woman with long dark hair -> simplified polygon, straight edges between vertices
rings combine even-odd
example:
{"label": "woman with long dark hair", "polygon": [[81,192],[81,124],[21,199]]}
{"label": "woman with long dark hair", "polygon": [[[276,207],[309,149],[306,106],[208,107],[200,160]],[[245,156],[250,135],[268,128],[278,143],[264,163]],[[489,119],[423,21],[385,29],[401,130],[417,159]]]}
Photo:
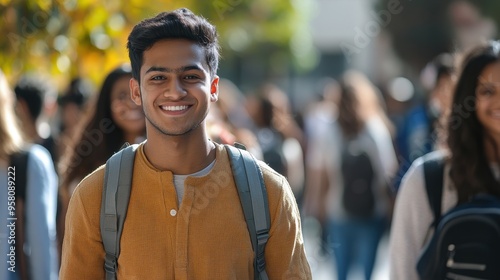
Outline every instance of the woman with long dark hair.
{"label": "woman with long dark hair", "polygon": [[[442,187],[441,213],[445,213],[456,205],[469,201],[475,195],[485,193],[500,197],[500,149],[500,41],[491,41],[474,49],[466,55],[454,93],[450,114],[446,119],[446,128],[443,134],[445,146],[440,151],[434,152],[434,157],[441,157],[444,161],[444,171]],[[424,158],[419,158],[412,165],[404,177],[396,202],[390,240],[391,266],[391,279],[418,279],[416,268],[417,261],[422,249],[428,242],[429,233],[434,217],[427,198],[423,168]]]}
{"label": "woman with long dark hair", "polygon": [[61,178],[60,191],[64,203],[60,228],[61,233],[64,229],[64,215],[67,204],[76,184],[102,164],[111,156],[120,149],[125,142],[132,144],[140,142],[145,139],[145,122],[142,108],[134,104],[130,97],[129,82],[132,76],[131,69],[127,64],[115,69],[108,74],[103,83],[95,104],[86,119],[82,120],[73,143],[65,152],[59,166]]}
{"label": "woman with long dark hair", "polygon": [[307,161],[309,168],[309,183],[306,190],[304,207],[307,215],[318,216],[327,232],[326,244],[333,253],[336,261],[337,279],[342,280],[348,279],[349,272],[356,262],[361,265],[365,279],[371,279],[379,242],[384,231],[389,214],[388,183],[395,171],[397,164],[389,127],[386,122],[387,118],[375,88],[363,74],[355,72],[348,72],[339,80],[340,92],[337,118],[331,122],[322,124],[324,133],[319,133],[309,142]]}
{"label": "woman with long dark hair", "polygon": [[126,142],[133,144],[144,139],[145,128],[144,117],[141,108],[136,105],[131,101],[129,91],[129,81],[132,76],[131,69],[127,66],[121,66],[111,71],[104,81],[94,106],[95,109],[89,113],[87,120],[83,120],[81,124],[85,128],[80,130],[74,143],[65,153],[61,164],[62,186],[64,190],[71,192],[71,188],[84,177],[101,165]]}

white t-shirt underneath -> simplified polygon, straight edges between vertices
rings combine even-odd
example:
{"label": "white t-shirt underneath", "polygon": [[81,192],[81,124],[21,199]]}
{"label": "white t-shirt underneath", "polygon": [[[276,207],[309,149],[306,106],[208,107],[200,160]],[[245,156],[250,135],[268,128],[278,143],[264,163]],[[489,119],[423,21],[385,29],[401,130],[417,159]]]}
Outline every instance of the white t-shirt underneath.
{"label": "white t-shirt underneath", "polygon": [[184,193],[184,183],[187,177],[191,176],[194,177],[201,177],[206,175],[211,171],[215,164],[216,160],[213,160],[208,166],[201,170],[197,172],[191,174],[185,175],[175,175],[174,173],[174,183],[176,191],[178,205],[180,206]]}

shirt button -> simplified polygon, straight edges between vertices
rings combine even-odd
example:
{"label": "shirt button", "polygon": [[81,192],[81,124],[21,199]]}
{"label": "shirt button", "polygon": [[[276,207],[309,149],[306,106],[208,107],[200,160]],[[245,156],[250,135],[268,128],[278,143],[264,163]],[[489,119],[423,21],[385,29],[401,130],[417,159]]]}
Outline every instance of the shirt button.
{"label": "shirt button", "polygon": [[170,210],[170,215],[172,216],[176,216],[177,212],[175,209],[171,209],[173,210]]}

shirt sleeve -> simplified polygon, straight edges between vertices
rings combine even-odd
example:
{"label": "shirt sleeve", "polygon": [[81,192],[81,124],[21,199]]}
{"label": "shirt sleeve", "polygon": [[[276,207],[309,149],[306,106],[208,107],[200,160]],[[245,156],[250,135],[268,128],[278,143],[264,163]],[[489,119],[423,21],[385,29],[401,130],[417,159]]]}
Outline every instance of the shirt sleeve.
{"label": "shirt sleeve", "polygon": [[416,264],[427,235],[428,231],[433,219],[426,193],[423,169],[423,161],[420,157],[412,165],[404,177],[399,191],[396,200],[389,244],[390,258],[390,278],[395,280],[402,279],[408,280],[419,279],[416,270]]}
{"label": "shirt sleeve", "polygon": [[43,147],[37,145],[33,145],[29,153],[27,170],[26,201],[26,237],[27,247],[30,257],[30,268],[32,279],[57,279],[58,261],[58,253],[56,243],[56,218],[58,181],[50,155]]}
{"label": "shirt sleeve", "polygon": [[281,179],[282,191],[276,206],[274,208],[270,203],[271,221],[270,236],[265,249],[266,271],[270,279],[312,279],[310,268],[306,256],[303,239],[299,212],[289,184],[283,176]]}
{"label": "shirt sleeve", "polygon": [[325,150],[330,151],[327,145],[328,141],[332,139],[328,137],[328,133],[330,128],[323,124],[323,128],[313,134],[309,140],[309,143],[307,148],[306,163],[309,168],[316,170],[320,169],[325,168],[325,160],[326,162]]}
{"label": "shirt sleeve", "polygon": [[104,262],[104,258],[105,254],[101,240],[99,225],[99,209],[86,209],[85,205],[95,205],[95,203],[84,203],[89,202],[85,198],[89,200],[95,200],[100,198],[86,196],[86,192],[81,190],[92,184],[94,180],[84,180],[76,189],[70,200],[66,216],[65,233],[62,252],[62,258],[60,274],[60,279],[75,279],[76,276],[79,279],[105,279]]}
{"label": "shirt sleeve", "polygon": [[384,123],[378,118],[372,120],[368,122],[369,126],[370,132],[374,139],[376,147],[380,156],[380,165],[382,168],[385,179],[388,180],[392,179],[398,167],[398,163],[392,139],[389,131]]}

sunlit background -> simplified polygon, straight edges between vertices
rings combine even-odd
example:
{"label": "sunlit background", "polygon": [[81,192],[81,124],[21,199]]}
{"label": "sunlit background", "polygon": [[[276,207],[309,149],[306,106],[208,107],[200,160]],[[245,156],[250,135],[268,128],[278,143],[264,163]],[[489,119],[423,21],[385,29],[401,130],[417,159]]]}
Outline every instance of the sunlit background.
{"label": "sunlit background", "polygon": [[[273,81],[285,89],[295,102],[295,107],[314,97],[318,79],[325,76],[336,77],[349,68],[361,69],[386,94],[395,87],[410,90],[401,79],[393,83],[394,78],[403,77],[413,84],[417,93],[422,85],[418,75],[426,63],[439,53],[463,50],[476,40],[494,38],[498,29],[498,20],[500,16],[500,2],[492,0],[473,1],[472,5],[465,1],[399,0],[251,0],[173,1],[73,0],[59,1],[43,0],[9,1],[1,0],[0,5],[0,29],[2,33],[0,40],[0,66],[10,79],[14,80],[23,73],[33,72],[49,76],[62,89],[71,78],[78,76],[87,77],[96,83],[100,82],[104,73],[121,63],[127,62],[126,40],[131,27],[143,18],[152,16],[161,11],[185,7],[204,16],[217,26],[222,47],[222,59],[219,71],[220,76],[230,79],[245,91],[249,91],[264,81]],[[409,93],[397,93],[396,101],[406,101],[415,97]]]}
{"label": "sunlit background", "polygon": [[[497,38],[500,20],[500,0],[465,1],[461,0],[213,0],[152,1],[138,0],[26,0],[12,1],[0,0],[0,68],[13,84],[24,74],[35,74],[45,79],[55,86],[56,90],[47,96],[48,115],[56,111],[56,101],[73,78],[80,77],[87,78],[97,87],[107,73],[118,65],[128,62],[126,41],[131,28],[142,19],[153,16],[162,11],[185,7],[206,18],[216,26],[219,33],[222,58],[218,72],[220,77],[231,80],[245,95],[249,95],[264,82],[272,82],[285,91],[290,98],[294,113],[304,112],[310,102],[319,98],[325,78],[337,78],[348,69],[355,69],[365,73],[377,88],[385,103],[389,118],[396,126],[408,109],[423,99],[431,86],[433,74],[423,71],[427,63],[443,52],[453,53],[458,57],[480,41]],[[375,273],[384,280],[387,261],[382,261]],[[312,254],[311,267],[318,270],[318,263]],[[51,129],[47,122],[41,125],[48,134]],[[379,255],[387,254],[386,242]]]}

